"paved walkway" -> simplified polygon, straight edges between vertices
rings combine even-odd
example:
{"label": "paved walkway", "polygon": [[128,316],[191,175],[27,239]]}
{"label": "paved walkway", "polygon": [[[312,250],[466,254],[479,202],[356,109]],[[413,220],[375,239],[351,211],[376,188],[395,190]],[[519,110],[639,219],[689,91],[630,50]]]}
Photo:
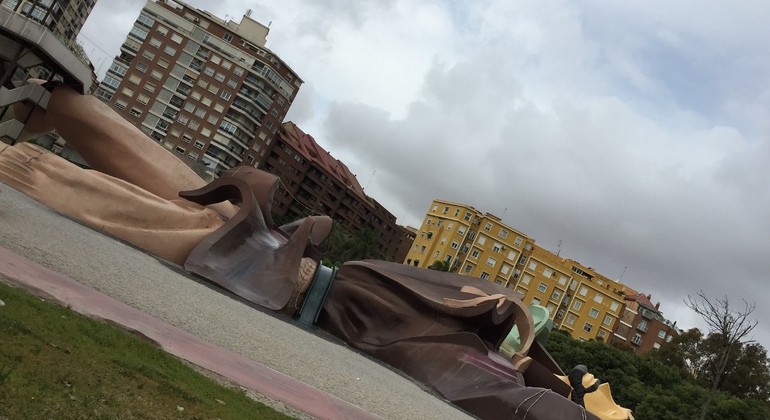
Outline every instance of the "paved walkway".
{"label": "paved walkway", "polygon": [[0,275],[11,282],[89,316],[106,320],[146,336],[167,351],[194,364],[228,378],[245,387],[317,418],[332,419],[401,418],[448,419],[465,419],[469,417],[404,377],[340,344],[323,339],[188,277],[142,252],[56,214],[7,186],[0,194]]}

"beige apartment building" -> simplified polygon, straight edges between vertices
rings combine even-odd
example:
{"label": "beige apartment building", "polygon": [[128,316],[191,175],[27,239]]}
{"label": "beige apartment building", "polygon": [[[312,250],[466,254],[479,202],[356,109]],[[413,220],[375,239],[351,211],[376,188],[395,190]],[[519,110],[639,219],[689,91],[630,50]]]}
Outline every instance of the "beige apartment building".
{"label": "beige apartment building", "polygon": [[111,105],[130,122],[192,166],[204,169],[215,176],[230,168],[243,164],[256,167],[263,158],[303,81],[290,67],[265,46],[269,28],[251,18],[249,12],[238,22],[224,20],[179,1],[151,0],[146,3],[98,89],[95,94]]}
{"label": "beige apartment building", "polygon": [[2,0],[1,7],[8,8],[41,24],[47,28],[72,50],[76,44],[76,38],[93,8],[97,0]]}

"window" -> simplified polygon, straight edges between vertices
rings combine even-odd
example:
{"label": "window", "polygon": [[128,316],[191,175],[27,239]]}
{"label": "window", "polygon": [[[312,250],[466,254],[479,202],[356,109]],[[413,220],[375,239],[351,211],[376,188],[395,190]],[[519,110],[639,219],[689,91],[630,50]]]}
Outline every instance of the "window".
{"label": "window", "polygon": [[652,344],[654,349],[659,349],[661,346],[661,344],[656,342]]}
{"label": "window", "polygon": [[[459,214],[460,213],[460,209],[455,209],[454,213],[454,217],[457,217]],[[280,106],[281,105],[283,104],[279,102]]]}
{"label": "window", "polygon": [[182,125],[186,125],[189,120],[189,119],[187,116],[183,115],[180,114],[177,119],[178,122]]}
{"label": "window", "polygon": [[162,74],[161,72],[157,70],[153,70],[150,76],[155,80],[159,80],[162,78]]}
{"label": "window", "polygon": [[142,14],[140,14],[140,15],[137,19],[137,23],[147,27],[151,27],[154,23],[154,19]]}
{"label": "window", "polygon": [[471,255],[471,256],[473,259],[477,259],[479,255],[480,254],[478,250],[474,250]]}
{"label": "window", "polygon": [[149,43],[152,47],[157,48],[158,48],[162,45],[161,41],[155,38],[151,38],[150,42]]}
{"label": "window", "polygon": [[422,247],[421,245],[421,248],[420,253],[423,254],[425,252],[426,248],[427,247],[423,245]]}
{"label": "window", "polygon": [[553,271],[551,269],[547,268],[545,268],[543,274],[544,277],[549,278],[550,278],[553,273]]}
{"label": "window", "polygon": [[456,241],[452,241],[451,246],[452,249],[457,249],[459,247],[459,243]]}
{"label": "window", "polygon": [[459,235],[463,235],[464,237],[465,231],[465,227],[461,226],[459,226],[457,231]]}
{"label": "window", "polygon": [[603,300],[603,296],[598,294],[597,294],[594,299],[595,302],[601,304]]}
{"label": "window", "polygon": [[136,108],[137,107],[132,107],[129,112],[131,116],[138,117],[139,117],[142,115],[142,111]]}
{"label": "window", "polygon": [[521,239],[523,238],[517,237],[514,243],[515,246],[521,246],[523,240]]}
{"label": "window", "polygon": [[215,72],[214,68],[209,66],[204,69],[204,74],[208,76],[213,76]]}
{"label": "window", "polygon": [[578,311],[580,310],[582,306],[582,302],[578,300],[575,300],[574,304],[573,302],[573,309]]}
{"label": "window", "polygon": [[666,331],[662,329],[661,329],[658,334],[658,338],[663,339],[666,337]]}
{"label": "window", "polygon": [[485,225],[485,226],[484,230],[490,232],[492,228],[492,224],[489,222],[488,221]]}
{"label": "window", "polygon": [[508,233],[508,231],[501,229],[498,235],[500,238],[505,239],[507,237]]}
{"label": "window", "polygon": [[637,345],[641,345],[642,341],[641,336],[638,332],[637,334],[635,334],[631,341],[632,341],[632,343]]}
{"label": "window", "polygon": [[567,278],[568,277],[562,276],[559,279],[558,284],[562,286],[564,286],[566,284]]}
{"label": "window", "polygon": [[145,63],[141,62],[137,62],[136,67],[136,69],[140,72],[144,73],[147,71],[148,67],[149,66]]}
{"label": "window", "polygon": [[482,279],[489,279],[490,275],[488,274],[490,273],[484,272],[483,271],[480,277]]}
{"label": "window", "polygon": [[194,146],[197,150],[198,149],[202,150],[205,145],[202,141],[198,140],[196,140],[194,144]]}
{"label": "window", "polygon": [[451,231],[454,225],[453,223],[448,223],[447,228],[448,231]]}
{"label": "window", "polygon": [[611,311],[616,311],[618,309],[619,305],[617,302],[612,302],[610,306]]}
{"label": "window", "polygon": [[600,330],[597,335],[598,338],[603,340],[606,336],[606,331],[602,330]]}
{"label": "window", "polygon": [[537,288],[539,292],[544,293],[548,290],[548,286],[545,283],[541,282],[540,284],[539,282],[538,288]]}
{"label": "window", "polygon": [[156,85],[151,83],[146,83],[143,88],[147,91],[151,93],[154,93],[156,89]]}
{"label": "window", "polygon": [[437,259],[439,257],[440,253],[440,251],[436,251],[434,255],[434,259]]}
{"label": "window", "polygon": [[673,336],[672,335],[668,335],[666,338],[666,342],[671,342],[673,338]]}
{"label": "window", "polygon": [[447,206],[445,206],[442,212],[442,214],[447,214],[449,209],[449,207]]}
{"label": "window", "polygon": [[244,72],[244,69],[240,67],[236,66],[236,67],[233,71],[236,76],[242,76]]}
{"label": "window", "polygon": [[158,60],[158,65],[163,68],[167,68],[169,65],[170,64],[168,60],[162,58]]}
{"label": "window", "polygon": [[256,159],[252,156],[251,155],[247,156],[247,161],[249,164],[253,164],[255,160]]}
{"label": "window", "polygon": [[219,82],[223,82],[225,79],[225,75],[221,73],[217,72],[215,76],[215,80],[217,80]]}
{"label": "window", "polygon": [[194,120],[191,120],[188,125],[189,128],[193,130],[197,130],[200,125],[198,121]]}
{"label": "window", "polygon": [[586,296],[588,291],[587,287],[584,286],[580,288],[579,294],[582,296]]}
{"label": "window", "polygon": [[127,102],[120,100],[119,100],[115,102],[115,107],[119,109],[123,110],[126,108],[127,104]]}
{"label": "window", "polygon": [[164,49],[164,53],[169,54],[167,55],[173,56],[176,54],[177,50],[174,48],[170,46],[166,46]]}
{"label": "window", "polygon": [[556,290],[552,293],[551,299],[556,300],[558,300],[560,296],[560,292]]}
{"label": "window", "polygon": [[471,220],[472,214],[470,212],[466,212],[465,217],[464,215],[464,220],[469,221]]}
{"label": "window", "polygon": [[508,259],[513,261],[514,260],[515,260],[516,255],[515,251],[509,251],[507,258]]}
{"label": "window", "polygon": [[525,274],[522,278],[521,283],[525,285],[529,285],[530,282],[532,278],[532,276]]}
{"label": "window", "polygon": [[592,331],[593,327],[593,325],[589,323],[586,322],[584,325],[583,330],[584,331],[588,333],[589,333]]}
{"label": "window", "polygon": [[108,86],[116,90],[120,83],[120,80],[114,78],[108,75],[106,76],[105,76],[102,82],[103,84]]}
{"label": "window", "polygon": [[539,298],[535,297],[534,296],[531,302],[531,305],[540,305],[541,301]]}
{"label": "window", "polygon": [[212,114],[208,117],[207,122],[213,125],[216,125],[218,122],[218,118],[216,115]]}
{"label": "window", "polygon": [[225,100],[231,100],[229,99],[233,96],[232,95],[230,92],[226,91],[222,91],[220,97]]}
{"label": "window", "polygon": [[148,103],[149,99],[149,98],[147,95],[141,94],[137,96],[137,102],[143,105],[145,105]]}
{"label": "window", "polygon": [[510,271],[511,267],[509,265],[505,264],[503,264],[501,268],[501,272],[503,275],[507,275]]}
{"label": "window", "polygon": [[643,332],[646,332],[647,330],[647,322],[644,320],[643,320],[638,324],[637,329]]}
{"label": "window", "polygon": [[473,266],[469,264],[468,266],[467,264],[464,270],[465,273],[471,273],[472,269],[473,271]]}
{"label": "window", "polygon": [[174,33],[173,35],[172,33],[171,40],[174,42],[178,44],[181,43],[181,42],[183,38],[182,36],[176,33]]}
{"label": "window", "polygon": [[590,317],[595,319],[597,318],[599,314],[599,310],[595,308],[592,308],[589,313],[589,315]]}
{"label": "window", "polygon": [[110,66],[109,71],[113,72],[120,76],[126,75],[125,74],[127,70],[126,67],[120,65],[116,63],[114,63]]}
{"label": "window", "polygon": [[233,35],[229,33],[224,33],[223,38],[225,41],[230,42],[233,40]]}
{"label": "window", "polygon": [[190,152],[187,157],[192,160],[197,160],[199,156],[198,154],[194,152]]}
{"label": "window", "polygon": [[164,36],[167,35],[168,31],[168,28],[164,26],[160,25],[156,28],[157,32]]}
{"label": "window", "polygon": [[145,40],[147,35],[148,35],[148,31],[139,28],[135,26],[130,30],[130,35],[131,35],[141,40]]}
{"label": "window", "polygon": [[486,263],[488,266],[493,267],[496,265],[496,260],[494,258],[490,257],[489,257]]}
{"label": "window", "polygon": [[197,108],[199,109],[195,110],[194,115],[199,118],[204,118],[206,114],[206,113],[205,109],[201,108]]}
{"label": "window", "polygon": [[534,271],[536,268],[537,267],[537,263],[533,261],[529,264],[528,268],[529,270]]}
{"label": "window", "polygon": [[482,235],[479,235],[479,237],[477,241],[479,245],[484,245],[486,240],[486,237]]}
{"label": "window", "polygon": [[603,324],[607,326],[611,326],[612,322],[612,318],[610,315],[606,315],[604,319]]}
{"label": "window", "polygon": [[130,88],[126,87],[124,87],[121,92],[122,92],[122,94],[128,97],[133,97],[134,93],[134,90]]}
{"label": "window", "polygon": [[498,253],[500,252],[502,248],[501,249],[501,244],[497,243],[495,243],[492,248],[494,252]]}
{"label": "window", "polygon": [[573,325],[576,319],[575,315],[570,314],[567,318],[566,323],[570,325]]}
{"label": "window", "polygon": [[137,75],[131,75],[129,78],[129,82],[135,85],[137,85],[141,82],[141,78]]}
{"label": "window", "polygon": [[183,134],[181,138],[182,138],[183,142],[188,143],[192,140],[192,138],[191,136],[187,134]]}

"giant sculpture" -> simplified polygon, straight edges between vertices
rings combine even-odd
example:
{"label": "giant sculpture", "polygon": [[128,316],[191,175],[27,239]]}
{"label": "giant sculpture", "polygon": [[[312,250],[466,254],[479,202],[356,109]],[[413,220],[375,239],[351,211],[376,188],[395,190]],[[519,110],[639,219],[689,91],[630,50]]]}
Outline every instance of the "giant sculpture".
{"label": "giant sculpture", "polygon": [[[332,223],[328,217],[311,217],[280,227],[273,224],[270,207],[277,184],[276,176],[250,168],[235,168],[208,185],[176,157],[120,117],[99,100],[61,85],[53,88],[46,110],[17,105],[15,113],[32,112],[24,129],[29,136],[55,128],[87,161],[93,170],[82,169],[28,142],[0,148],[0,181],[61,212],[183,267],[254,303],[295,317],[306,315],[321,328],[359,350],[377,358],[425,384],[456,405],[482,418],[577,419],[595,418],[567,398],[570,388],[554,375],[563,373],[534,337],[532,317],[517,293],[484,280],[379,261],[347,262],[333,277],[328,275],[319,293],[319,255],[315,247],[328,235]],[[497,351],[515,324],[519,329],[521,348],[509,358]]]}

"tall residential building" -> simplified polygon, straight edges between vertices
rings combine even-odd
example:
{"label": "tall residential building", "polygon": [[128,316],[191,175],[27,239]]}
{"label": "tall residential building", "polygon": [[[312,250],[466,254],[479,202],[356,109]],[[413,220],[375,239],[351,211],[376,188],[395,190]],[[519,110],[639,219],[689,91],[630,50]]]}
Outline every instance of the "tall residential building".
{"label": "tall residential building", "polygon": [[248,11],[239,23],[224,20],[179,1],[165,0],[150,0],[145,5],[121,48],[121,54],[114,59],[96,94],[110,104],[130,122],[192,166],[201,166],[214,175],[241,164],[256,167],[265,155],[269,143],[276,133],[302,82],[294,71],[265,46],[269,28],[251,18]]}
{"label": "tall residential building", "polygon": [[97,0],[2,0],[1,6],[11,9],[15,12],[34,20],[46,27],[58,38],[71,49],[75,48],[77,35],[78,35]]}
{"label": "tall residential building", "polygon": [[438,261],[449,264],[450,269],[464,275],[485,279],[522,293],[526,304],[546,306],[557,328],[567,331],[576,339],[608,341],[624,306],[622,285],[574,261],[562,258],[536,245],[534,240],[504,223],[496,216],[482,213],[471,206],[439,200],[434,200],[403,263],[426,268]]}
{"label": "tall residential building", "polygon": [[282,184],[275,195],[272,209],[274,214],[287,216],[293,218],[315,214],[327,215],[337,222],[338,226],[349,233],[354,234],[361,230],[374,229],[379,235],[379,248],[383,255],[396,261],[402,261],[414,237],[408,230],[396,223],[396,217],[375,200],[366,194],[354,175],[344,163],[336,159],[319,145],[312,136],[304,132],[293,123],[287,122],[282,125],[275,137],[267,146],[265,156],[258,168],[280,176]]}

